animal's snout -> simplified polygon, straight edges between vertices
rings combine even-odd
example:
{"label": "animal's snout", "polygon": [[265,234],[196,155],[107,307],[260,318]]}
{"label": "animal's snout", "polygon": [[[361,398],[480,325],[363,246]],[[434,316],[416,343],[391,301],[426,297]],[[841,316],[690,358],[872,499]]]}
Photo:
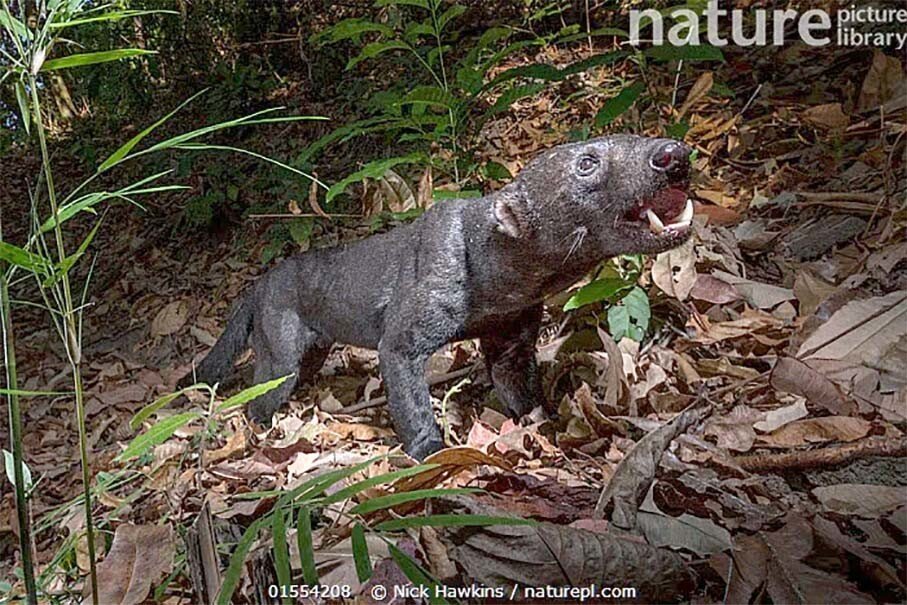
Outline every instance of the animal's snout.
{"label": "animal's snout", "polygon": [[658,171],[667,173],[671,178],[680,178],[686,176],[689,171],[690,163],[689,159],[691,151],[687,145],[677,141],[670,141],[659,146],[651,157],[650,162],[651,167]]}

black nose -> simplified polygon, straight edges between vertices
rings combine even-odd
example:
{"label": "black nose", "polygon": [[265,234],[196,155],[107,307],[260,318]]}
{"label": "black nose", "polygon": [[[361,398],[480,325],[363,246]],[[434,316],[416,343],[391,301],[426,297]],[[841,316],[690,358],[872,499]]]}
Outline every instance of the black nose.
{"label": "black nose", "polygon": [[677,141],[670,141],[658,147],[650,159],[651,166],[656,170],[664,172],[673,177],[683,176],[689,172],[689,158],[691,151],[687,145]]}

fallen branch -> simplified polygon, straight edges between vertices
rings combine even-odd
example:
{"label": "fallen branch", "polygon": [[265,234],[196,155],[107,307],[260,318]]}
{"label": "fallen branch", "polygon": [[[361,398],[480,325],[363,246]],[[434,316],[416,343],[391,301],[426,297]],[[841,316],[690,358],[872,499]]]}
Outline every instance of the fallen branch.
{"label": "fallen branch", "polygon": [[842,465],[860,459],[872,457],[907,457],[907,437],[889,438],[873,437],[850,443],[841,444],[810,450],[771,454],[763,454],[740,456],[735,456],[734,461],[743,469],[752,472],[807,469]]}

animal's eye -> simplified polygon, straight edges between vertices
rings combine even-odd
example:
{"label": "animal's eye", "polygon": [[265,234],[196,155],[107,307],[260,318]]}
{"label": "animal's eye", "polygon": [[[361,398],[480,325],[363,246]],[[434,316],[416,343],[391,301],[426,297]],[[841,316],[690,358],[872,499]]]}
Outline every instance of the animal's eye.
{"label": "animal's eye", "polygon": [[577,166],[579,174],[582,176],[587,176],[593,173],[598,167],[600,162],[596,157],[590,156],[583,156],[579,161]]}

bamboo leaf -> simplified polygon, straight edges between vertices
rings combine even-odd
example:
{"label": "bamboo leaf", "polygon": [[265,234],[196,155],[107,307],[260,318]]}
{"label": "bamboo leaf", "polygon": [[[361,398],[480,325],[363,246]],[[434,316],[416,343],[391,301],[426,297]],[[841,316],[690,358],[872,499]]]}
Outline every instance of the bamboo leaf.
{"label": "bamboo leaf", "polygon": [[21,119],[26,131],[26,134],[30,134],[31,120],[30,112],[28,106],[27,97],[24,85],[21,81],[15,84],[15,91],[18,105],[19,105]]}
{"label": "bamboo leaf", "polygon": [[103,172],[121,161],[136,145],[157,128],[166,122],[187,105],[199,96],[207,91],[206,88],[190,97],[169,113],[137,134],[119,148],[112,154],[98,167],[97,172]]}
{"label": "bamboo leaf", "polygon": [[186,412],[162,420],[143,433],[136,437],[116,459],[119,461],[123,461],[139,457],[155,446],[160,444],[167,440],[180,428],[201,417],[199,412]]}
{"label": "bamboo leaf", "polygon": [[230,605],[233,601],[233,594],[242,576],[245,560],[260,530],[270,519],[266,516],[256,520],[246,529],[230,559],[227,569],[224,573],[221,587],[216,599],[217,605]]}
{"label": "bamboo leaf", "polygon": [[411,50],[410,46],[402,41],[392,40],[368,43],[357,56],[350,59],[345,68],[347,70],[351,69],[361,62],[377,56],[386,52],[393,50]]}
{"label": "bamboo leaf", "polygon": [[73,392],[69,391],[65,392],[51,391],[40,391],[16,389],[0,388],[0,395],[15,395],[21,397],[30,397],[53,396],[71,395]]}
{"label": "bamboo leaf", "polygon": [[[280,586],[289,586],[292,580],[286,531],[286,521],[284,509],[279,508],[274,510],[272,521],[272,530],[273,548],[276,572],[279,587]],[[290,604],[294,601],[288,597],[283,597],[282,602],[286,605]]]}
{"label": "bamboo leaf", "polygon": [[142,424],[146,420],[159,410],[175,400],[187,390],[185,389],[167,394],[157,399],[153,402],[144,407],[136,413],[130,421],[130,426],[133,430],[137,430]]}
{"label": "bamboo leaf", "polygon": [[15,17],[5,9],[0,9],[0,26],[21,39],[31,39],[32,37],[31,31],[18,19]]}
{"label": "bamboo leaf", "polygon": [[[4,463],[6,475],[11,484],[15,487],[16,486],[14,460],[13,454],[5,449],[2,450],[4,459]],[[24,461],[23,461],[21,465],[22,470],[24,487],[26,491],[30,490],[33,483],[31,471]],[[358,561],[357,563],[357,572],[358,570]]]}
{"label": "bamboo leaf", "polygon": [[297,543],[301,562],[302,574],[304,582],[309,585],[313,586],[318,584],[318,578],[314,556],[310,509],[304,506],[299,509],[297,524]]}
{"label": "bamboo leaf", "polygon": [[483,491],[477,488],[439,488],[437,489],[431,489],[415,490],[408,492],[404,492],[371,498],[353,507],[350,512],[357,514],[364,515],[375,511],[394,507],[401,504],[424,499],[447,496],[472,494]]}
{"label": "bamboo leaf", "polygon": [[326,498],[322,502],[323,506],[345,500],[363,491],[379,485],[393,481],[400,478],[416,475],[439,466],[436,464],[424,464],[378,475],[355,483],[337,491]]}
{"label": "bamboo leaf", "polygon": [[372,574],[372,568],[369,556],[367,543],[362,525],[357,523],[352,529],[351,536],[351,542],[357,576],[360,582],[364,583],[368,581]]}
{"label": "bamboo leaf", "polygon": [[512,525],[534,525],[538,523],[532,520],[509,517],[478,515],[440,514],[394,519],[380,523],[374,528],[381,531],[391,531],[421,527],[452,527],[475,526]]}
{"label": "bamboo leaf", "polygon": [[230,397],[216,408],[216,412],[222,412],[242,405],[256,398],[269,392],[278,387],[295,374],[289,374],[285,376],[249,387]]}
{"label": "bamboo leaf", "polygon": [[8,263],[42,275],[46,273],[47,269],[47,262],[40,256],[12,244],[0,240],[0,260],[4,261]]}
{"label": "bamboo leaf", "polygon": [[599,128],[606,126],[612,122],[630,108],[643,91],[645,87],[643,82],[637,81],[621,90],[616,96],[606,101],[602,108],[599,110],[594,119],[595,126]]}
{"label": "bamboo leaf", "polygon": [[146,15],[159,14],[166,14],[179,15],[179,12],[170,10],[124,10],[120,11],[116,11],[97,16],[75,19],[68,21],[53,22],[48,24],[49,29],[61,29],[90,23],[108,21],[114,21]]}
{"label": "bamboo leaf", "polygon": [[416,152],[409,155],[374,161],[368,163],[361,169],[349,175],[340,181],[330,187],[326,195],[326,202],[330,202],[350,185],[368,178],[376,179],[382,177],[389,170],[397,165],[418,163],[425,159],[424,153]]}
{"label": "bamboo leaf", "polygon": [[441,605],[449,603],[442,597],[436,596],[437,592],[434,588],[438,583],[432,579],[429,573],[425,570],[407,554],[392,544],[388,544],[389,551],[392,557],[406,577],[415,585],[428,587],[429,603],[433,605]]}
{"label": "bamboo leaf", "polygon": [[155,52],[136,48],[127,48],[108,51],[104,51],[71,55],[54,59],[46,60],[41,67],[41,71],[48,71],[72,68],[114,61],[132,57],[153,54]]}

